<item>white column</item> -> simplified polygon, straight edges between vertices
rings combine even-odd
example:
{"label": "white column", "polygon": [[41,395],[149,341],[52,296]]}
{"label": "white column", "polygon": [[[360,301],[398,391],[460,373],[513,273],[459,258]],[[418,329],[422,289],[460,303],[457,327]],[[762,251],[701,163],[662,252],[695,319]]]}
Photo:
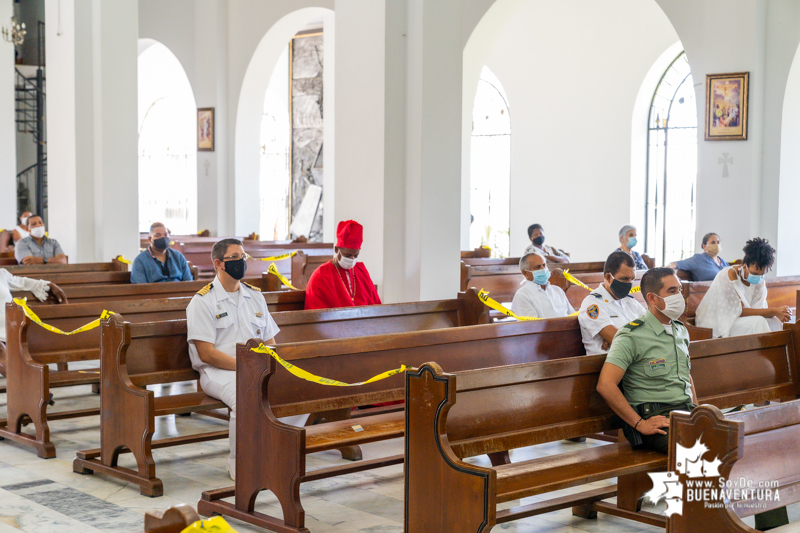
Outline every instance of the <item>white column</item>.
{"label": "white column", "polygon": [[[337,0],[335,19],[335,54],[326,53],[325,73],[331,70],[329,58],[335,55],[335,92],[336,96],[334,210],[325,212],[326,222],[335,224],[342,220],[353,219],[364,225],[364,242],[359,259],[364,262],[381,293],[383,283],[384,215],[384,95],[385,60],[384,45],[385,0]],[[329,101],[326,97],[325,120],[327,126],[329,118]],[[325,145],[325,154],[329,154],[329,147]],[[326,183],[328,169],[326,164]]]}
{"label": "white column", "polygon": [[[15,103],[15,96],[14,45],[0,40],[0,87],[0,122],[3,126],[0,130],[0,188],[3,192],[0,196],[0,229],[13,229],[17,223],[16,194],[16,130],[14,113]],[[13,11],[11,0],[1,0],[0,5],[0,24],[7,27]]]}
{"label": "white column", "polygon": [[138,17],[137,0],[46,0],[48,70],[49,211],[51,235],[60,241],[71,262],[107,261],[120,253],[132,259],[138,252],[137,91],[137,57]]}

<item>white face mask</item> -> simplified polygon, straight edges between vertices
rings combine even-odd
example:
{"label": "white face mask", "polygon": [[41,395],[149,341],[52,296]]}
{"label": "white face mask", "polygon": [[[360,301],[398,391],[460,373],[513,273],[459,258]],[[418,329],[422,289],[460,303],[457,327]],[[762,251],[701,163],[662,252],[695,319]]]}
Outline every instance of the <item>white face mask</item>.
{"label": "white face mask", "polygon": [[21,223],[23,226],[27,226],[27,222],[29,217],[22,217],[21,219]]}
{"label": "white face mask", "polygon": [[672,320],[676,320],[685,312],[685,301],[682,294],[678,293],[667,297],[666,298],[658,296],[659,298],[663,299],[666,305],[664,309],[660,311]]}
{"label": "white face mask", "polygon": [[30,231],[31,235],[36,238],[40,238],[44,237],[45,233],[45,227],[43,226],[37,226],[39,227],[32,228]]}
{"label": "white face mask", "polygon": [[357,258],[349,258],[339,254],[338,261],[338,265],[345,270],[349,270],[353,268],[357,263]]}

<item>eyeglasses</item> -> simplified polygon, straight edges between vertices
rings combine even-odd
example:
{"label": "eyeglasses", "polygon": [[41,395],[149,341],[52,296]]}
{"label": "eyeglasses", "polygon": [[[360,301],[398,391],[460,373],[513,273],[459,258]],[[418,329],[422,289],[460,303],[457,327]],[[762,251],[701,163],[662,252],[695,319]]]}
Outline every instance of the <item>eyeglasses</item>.
{"label": "eyeglasses", "polygon": [[244,253],[240,255],[236,254],[222,258],[222,262],[235,261],[242,259],[246,260],[250,258],[249,254],[245,253]]}

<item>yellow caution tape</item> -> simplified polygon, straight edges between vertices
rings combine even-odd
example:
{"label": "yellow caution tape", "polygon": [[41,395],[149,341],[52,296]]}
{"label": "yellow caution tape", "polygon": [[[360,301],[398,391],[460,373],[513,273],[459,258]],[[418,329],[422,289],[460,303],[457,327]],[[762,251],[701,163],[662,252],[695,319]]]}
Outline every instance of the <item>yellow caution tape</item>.
{"label": "yellow caution tape", "polygon": [[105,310],[101,314],[100,318],[93,321],[70,332],[66,332],[47,324],[43,323],[39,317],[31,310],[24,299],[14,298],[13,302],[21,307],[26,315],[29,319],[43,328],[54,333],[64,335],[72,335],[93,329],[99,326],[101,321],[108,318],[115,313]]}
{"label": "yellow caution tape", "polygon": [[116,260],[124,264],[131,265],[132,263],[131,261],[127,259],[123,256],[122,255],[118,255],[116,258]]}
{"label": "yellow caution tape", "polygon": [[260,258],[252,257],[252,256],[248,258],[261,261],[276,261],[288,258],[294,256],[299,252],[296,249],[295,251],[277,256]]}
{"label": "yellow caution tape", "polygon": [[189,533],[203,531],[201,532],[216,533],[237,533],[221,516],[216,516],[206,520],[202,520],[195,522],[180,532],[183,533]]}
{"label": "yellow caution tape", "polygon": [[[514,318],[520,321],[543,320],[543,318],[537,317],[533,317],[519,316],[495,300],[489,297],[487,291],[481,289],[478,294],[478,296],[484,303],[486,305],[492,309],[502,313],[506,316]],[[578,312],[573,313],[567,316],[577,316]]]}
{"label": "yellow caution tape", "polygon": [[593,289],[591,289],[586,285],[569,273],[569,272],[568,268],[567,270],[563,271],[563,275],[567,281],[568,281],[573,284],[581,287],[587,290],[591,291]]}
{"label": "yellow caution tape", "polygon": [[268,268],[268,272],[278,277],[281,282],[286,286],[293,290],[300,290],[292,285],[287,278],[280,273],[273,262]]}
{"label": "yellow caution tape", "polygon": [[358,386],[367,384],[387,378],[403,372],[407,369],[404,364],[399,368],[382,373],[362,382],[350,384],[327,378],[317,376],[299,368],[284,360],[272,349],[262,344],[257,347],[250,350],[257,353],[267,354],[271,356],[288,371],[297,377],[305,380],[323,385],[334,386]]}
{"label": "yellow caution tape", "polygon": [[633,287],[630,292],[631,293],[640,293],[641,291],[641,287],[639,286],[635,287]]}

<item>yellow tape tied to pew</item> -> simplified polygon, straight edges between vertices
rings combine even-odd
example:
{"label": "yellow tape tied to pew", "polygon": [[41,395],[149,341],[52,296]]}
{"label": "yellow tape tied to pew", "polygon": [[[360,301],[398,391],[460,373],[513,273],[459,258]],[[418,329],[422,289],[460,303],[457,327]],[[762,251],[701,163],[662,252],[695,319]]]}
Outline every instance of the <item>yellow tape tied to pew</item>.
{"label": "yellow tape tied to pew", "polygon": [[293,290],[300,290],[292,285],[287,278],[280,273],[273,262],[268,268],[268,272],[278,277],[281,282],[286,286]]}
{"label": "yellow tape tied to pew", "polygon": [[47,330],[57,334],[66,335],[72,335],[91,330],[99,326],[101,321],[108,318],[115,313],[105,310],[101,314],[100,318],[93,321],[70,332],[66,332],[47,324],[43,323],[39,317],[31,310],[27,304],[26,300],[14,297],[13,302],[21,307],[26,316],[32,321]]}
{"label": "yellow tape tied to pew", "polygon": [[314,375],[284,360],[272,349],[262,344],[257,347],[250,350],[257,353],[267,354],[274,358],[275,360],[293,375],[304,380],[323,385],[332,386],[343,386],[347,387],[364,385],[390,377],[403,372],[406,370],[406,366],[402,364],[400,368],[384,372],[365,381],[357,383],[350,384],[327,378]]}
{"label": "yellow tape tied to pew", "polygon": [[[570,274],[568,270],[564,270],[563,274],[566,280],[573,284],[581,287],[587,290],[592,291],[592,289]],[[633,287],[629,293],[641,293],[641,287]]]}
{"label": "yellow tape tied to pew", "polygon": [[[482,289],[478,292],[478,296],[485,305],[505,315],[505,316],[514,318],[520,321],[543,320],[543,318],[535,317],[519,316],[495,300],[489,297],[489,293]],[[578,311],[569,315],[567,316],[578,316]]]}
{"label": "yellow tape tied to pew", "polygon": [[133,262],[127,259],[123,256],[122,255],[118,255],[116,258],[116,260],[124,264],[131,265],[132,263]]}
{"label": "yellow tape tied to pew", "polygon": [[261,261],[276,261],[288,258],[293,256],[297,254],[299,250],[296,250],[289,253],[271,257],[267,257],[259,258],[250,256],[250,259]]}

